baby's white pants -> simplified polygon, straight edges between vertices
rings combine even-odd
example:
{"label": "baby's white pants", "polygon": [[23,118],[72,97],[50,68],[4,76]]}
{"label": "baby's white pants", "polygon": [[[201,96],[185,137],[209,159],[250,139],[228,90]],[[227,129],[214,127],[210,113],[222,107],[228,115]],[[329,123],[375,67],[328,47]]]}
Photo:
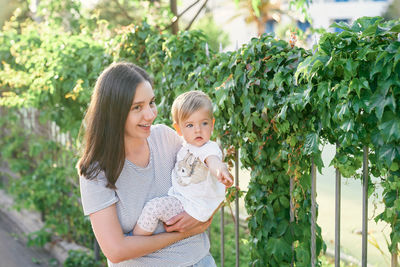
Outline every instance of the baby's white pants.
{"label": "baby's white pants", "polygon": [[184,211],[183,207],[180,201],[176,198],[172,196],[161,197],[155,198],[151,200],[146,203],[138,220],[137,223],[143,230],[150,232],[154,232],[157,226],[159,220],[165,222],[167,221],[176,215]]}

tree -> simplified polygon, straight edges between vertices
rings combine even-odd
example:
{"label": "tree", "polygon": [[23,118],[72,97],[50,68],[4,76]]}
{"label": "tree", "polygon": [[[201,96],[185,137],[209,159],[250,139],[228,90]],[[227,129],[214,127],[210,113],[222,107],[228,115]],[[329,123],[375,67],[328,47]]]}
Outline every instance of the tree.
{"label": "tree", "polygon": [[213,17],[211,13],[207,13],[194,24],[192,28],[202,30],[206,35],[207,42],[210,48],[214,50],[214,51],[218,51],[220,49],[220,45],[221,45],[223,49],[225,47],[229,44],[230,40],[229,39],[229,35],[220,28],[215,22]]}
{"label": "tree", "polygon": [[281,17],[282,12],[281,7],[281,1],[279,0],[234,0],[241,8],[241,10],[246,10],[244,14],[246,23],[251,23],[256,22],[258,35],[265,33],[266,27],[268,21],[272,21],[279,22]]}
{"label": "tree", "polygon": [[0,0],[0,7],[1,5],[0,14],[0,28],[3,27],[5,21],[7,21],[12,17],[13,13],[17,12],[18,13],[18,17],[20,20],[24,20],[29,17],[30,17],[30,12],[29,8],[28,3],[27,1],[19,0]]}
{"label": "tree", "polygon": [[400,18],[400,0],[393,0],[391,4],[388,6],[386,10],[382,16],[385,20],[396,20]]}
{"label": "tree", "polygon": [[[176,0],[147,0],[143,1],[137,0],[100,0],[90,12],[93,14],[97,13],[100,19],[103,19],[109,22],[111,27],[121,26],[125,26],[144,19],[145,17],[150,25],[155,26],[161,30],[170,30],[175,35],[180,29],[189,30],[198,18],[200,13],[205,10],[208,0],[195,0],[186,8],[182,12],[178,13],[178,6]],[[185,26],[181,28],[181,17],[190,10],[193,10],[197,8],[196,14],[187,22]]]}

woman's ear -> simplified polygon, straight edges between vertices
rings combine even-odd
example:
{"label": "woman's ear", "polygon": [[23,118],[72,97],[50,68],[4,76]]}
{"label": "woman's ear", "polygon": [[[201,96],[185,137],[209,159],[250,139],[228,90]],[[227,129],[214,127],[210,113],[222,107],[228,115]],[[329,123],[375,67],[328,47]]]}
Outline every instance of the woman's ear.
{"label": "woman's ear", "polygon": [[174,127],[179,136],[182,136],[182,134],[179,126],[178,123],[173,123],[173,127]]}

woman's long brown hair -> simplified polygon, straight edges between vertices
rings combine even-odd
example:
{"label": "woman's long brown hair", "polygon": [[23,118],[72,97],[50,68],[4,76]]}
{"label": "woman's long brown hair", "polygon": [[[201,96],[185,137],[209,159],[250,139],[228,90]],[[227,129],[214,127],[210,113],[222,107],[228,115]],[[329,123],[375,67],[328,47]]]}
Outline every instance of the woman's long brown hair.
{"label": "woman's long brown hair", "polygon": [[112,188],[116,188],[115,184],[122,170],[125,160],[124,135],[126,120],[133,101],[137,86],[144,81],[152,82],[149,75],[141,68],[131,63],[121,62],[112,64],[101,73],[96,83],[88,109],[81,127],[81,133],[84,132],[82,154],[77,166],[79,175],[89,179],[94,179],[103,170],[108,182],[107,187]]}

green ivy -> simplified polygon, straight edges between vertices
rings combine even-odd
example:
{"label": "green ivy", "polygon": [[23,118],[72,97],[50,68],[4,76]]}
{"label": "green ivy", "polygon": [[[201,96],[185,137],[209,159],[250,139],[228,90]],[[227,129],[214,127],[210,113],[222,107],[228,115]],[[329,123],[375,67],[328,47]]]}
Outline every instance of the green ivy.
{"label": "green ivy", "polygon": [[[84,33],[63,33],[60,29],[41,24],[12,24],[8,30],[0,32],[0,113],[0,126],[6,130],[1,133],[0,148],[2,158],[20,178],[12,181],[9,189],[15,196],[20,207],[30,207],[42,212],[46,220],[44,228],[31,235],[31,243],[42,245],[53,236],[58,236],[91,247],[93,239],[88,219],[83,216],[80,205],[75,166],[79,143],[72,142],[64,146],[54,140],[26,131],[20,122],[23,110],[33,108],[39,111],[38,120],[43,124],[50,120],[55,122],[60,131],[71,135],[71,139],[75,140],[97,76],[110,62],[125,60],[143,66],[153,77],[159,113],[158,122],[170,123],[170,107],[176,95],[188,90],[203,90],[212,97],[216,121],[214,135],[225,149],[226,159],[231,167],[239,150],[242,165],[251,171],[251,180],[245,198],[250,236],[248,242],[251,266],[289,266],[293,261],[296,266],[311,266],[311,165],[313,161],[321,172],[323,165],[319,148],[324,143],[338,143],[337,153],[331,164],[338,168],[345,177],[360,177],[356,172],[361,166],[363,146],[369,147],[370,173],[381,178],[384,194],[385,211],[374,218],[389,223],[392,228],[390,250],[395,254],[400,238],[399,168],[400,164],[400,63],[399,21],[382,22],[380,18],[361,18],[352,25],[343,24],[333,25],[344,30],[340,33],[323,33],[314,54],[267,35],[252,40],[237,51],[222,53],[206,49],[206,36],[200,31],[181,32],[176,35],[161,33],[144,22],[123,28],[111,39],[96,40]],[[317,225],[316,234],[316,255],[325,249],[320,229]],[[294,219],[290,217],[290,201],[293,205]],[[369,194],[374,193],[374,185],[370,183]],[[290,181],[294,182],[294,189],[290,195]],[[75,266],[71,260],[68,266]]]}
{"label": "green ivy", "polygon": [[[297,266],[309,266],[311,261],[310,246],[311,234],[310,169],[311,165],[310,154],[314,153],[316,158],[320,158],[318,150],[314,151],[314,144],[308,144],[307,134],[318,130],[314,123],[316,118],[307,105],[309,94],[308,87],[295,85],[294,75],[297,65],[308,55],[305,50],[294,47],[283,41],[276,40],[271,36],[266,35],[253,39],[236,52],[224,56],[224,60],[216,59],[214,71],[224,78],[219,82],[212,93],[215,103],[217,122],[215,128],[224,147],[241,147],[240,148],[242,166],[251,170],[251,179],[245,199],[247,211],[249,215],[248,224],[250,232],[249,244],[252,266],[289,266],[293,260]],[[293,194],[296,205],[295,220],[290,221],[290,179],[294,179],[296,185]],[[318,226],[317,231],[317,255],[322,250],[323,244]],[[231,148],[227,156],[231,160],[234,156],[234,150]]]}
{"label": "green ivy", "polygon": [[[307,58],[300,64],[296,74],[299,80],[307,82],[312,89],[311,96],[312,109],[320,111],[321,137],[328,142],[332,144],[338,143],[337,153],[331,164],[338,168],[345,177],[361,177],[356,172],[362,165],[362,155],[364,146],[369,148],[369,174],[382,178],[380,183],[384,190],[383,199],[385,206],[384,212],[375,217],[376,221],[381,220],[387,222],[391,227],[389,250],[393,253],[398,253],[397,248],[400,241],[400,204],[398,200],[400,187],[400,174],[399,170],[400,158],[400,64],[400,44],[399,40],[400,28],[400,21],[383,22],[381,17],[365,18],[357,19],[351,26],[345,23],[331,25],[342,29],[342,33],[327,33],[322,36],[318,44],[318,50],[314,55]],[[374,192],[374,185],[369,181],[369,196]]]}

